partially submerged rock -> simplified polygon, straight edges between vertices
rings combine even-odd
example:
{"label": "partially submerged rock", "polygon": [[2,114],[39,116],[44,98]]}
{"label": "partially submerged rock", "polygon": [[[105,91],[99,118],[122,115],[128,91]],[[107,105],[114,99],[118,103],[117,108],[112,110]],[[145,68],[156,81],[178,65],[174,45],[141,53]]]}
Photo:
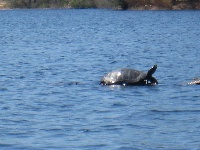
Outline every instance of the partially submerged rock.
{"label": "partially submerged rock", "polygon": [[192,79],[194,80],[188,83],[189,85],[194,84],[200,85],[200,78],[194,78],[196,79]]}

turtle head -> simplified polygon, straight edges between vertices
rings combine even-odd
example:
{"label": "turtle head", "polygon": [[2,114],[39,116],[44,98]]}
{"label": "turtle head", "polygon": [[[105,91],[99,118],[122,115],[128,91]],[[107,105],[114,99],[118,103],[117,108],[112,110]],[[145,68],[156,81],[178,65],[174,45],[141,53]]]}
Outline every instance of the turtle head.
{"label": "turtle head", "polygon": [[158,83],[158,81],[153,77],[152,76],[156,70],[157,69],[157,65],[155,65],[151,67],[147,73],[147,78],[146,76],[147,80],[151,83],[147,83],[150,85],[157,85]]}
{"label": "turtle head", "polygon": [[157,68],[157,65],[155,65],[151,67],[147,73],[147,77],[151,77],[152,75],[152,73],[153,75]]}

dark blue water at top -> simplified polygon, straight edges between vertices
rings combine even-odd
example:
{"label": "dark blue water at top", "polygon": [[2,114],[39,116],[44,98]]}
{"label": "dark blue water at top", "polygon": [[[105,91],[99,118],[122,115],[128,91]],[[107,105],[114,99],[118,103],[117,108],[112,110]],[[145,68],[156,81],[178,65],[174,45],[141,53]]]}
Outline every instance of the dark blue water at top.
{"label": "dark blue water at top", "polygon": [[[10,10],[0,11],[0,140],[0,149],[39,150],[48,149],[92,150],[96,149],[107,150],[164,149],[191,149],[195,150],[200,148],[200,86],[186,84],[194,78],[200,77],[200,46],[199,42],[200,34],[200,11],[122,11],[100,10],[64,10]],[[158,80],[159,85],[152,87],[141,87],[99,86],[99,81],[103,75],[109,71],[123,67],[133,68],[146,71],[155,64],[159,66],[154,75]]]}

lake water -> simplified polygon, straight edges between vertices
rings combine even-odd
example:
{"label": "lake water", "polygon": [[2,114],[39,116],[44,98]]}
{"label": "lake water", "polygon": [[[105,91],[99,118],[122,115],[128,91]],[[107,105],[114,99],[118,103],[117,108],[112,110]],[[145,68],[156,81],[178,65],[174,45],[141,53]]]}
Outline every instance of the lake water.
{"label": "lake water", "polygon": [[[31,150],[55,149],[84,150],[129,150],[146,149],[150,150],[161,149],[189,149],[196,150],[200,148],[200,86],[186,84],[194,78],[200,77],[200,11],[120,11],[87,9],[81,10],[50,9],[48,10],[0,10],[0,17],[0,135],[0,149]],[[98,85],[100,80],[108,71],[126,67],[146,71],[155,64],[159,66],[154,75],[159,82],[159,86],[147,87],[143,86],[137,87],[105,86]]]}

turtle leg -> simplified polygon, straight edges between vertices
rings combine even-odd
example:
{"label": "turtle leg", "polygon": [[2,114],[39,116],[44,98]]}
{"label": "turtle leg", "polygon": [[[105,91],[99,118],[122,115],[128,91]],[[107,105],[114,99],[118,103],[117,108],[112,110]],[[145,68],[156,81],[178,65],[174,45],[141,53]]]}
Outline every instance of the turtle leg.
{"label": "turtle leg", "polygon": [[151,85],[157,85],[158,83],[158,81],[153,77],[151,77],[147,80],[149,80]]}
{"label": "turtle leg", "polygon": [[107,84],[103,81],[100,81],[99,85],[105,85]]}
{"label": "turtle leg", "polygon": [[135,85],[142,86],[148,85],[148,81],[149,80],[146,79],[142,80],[131,85]]}

